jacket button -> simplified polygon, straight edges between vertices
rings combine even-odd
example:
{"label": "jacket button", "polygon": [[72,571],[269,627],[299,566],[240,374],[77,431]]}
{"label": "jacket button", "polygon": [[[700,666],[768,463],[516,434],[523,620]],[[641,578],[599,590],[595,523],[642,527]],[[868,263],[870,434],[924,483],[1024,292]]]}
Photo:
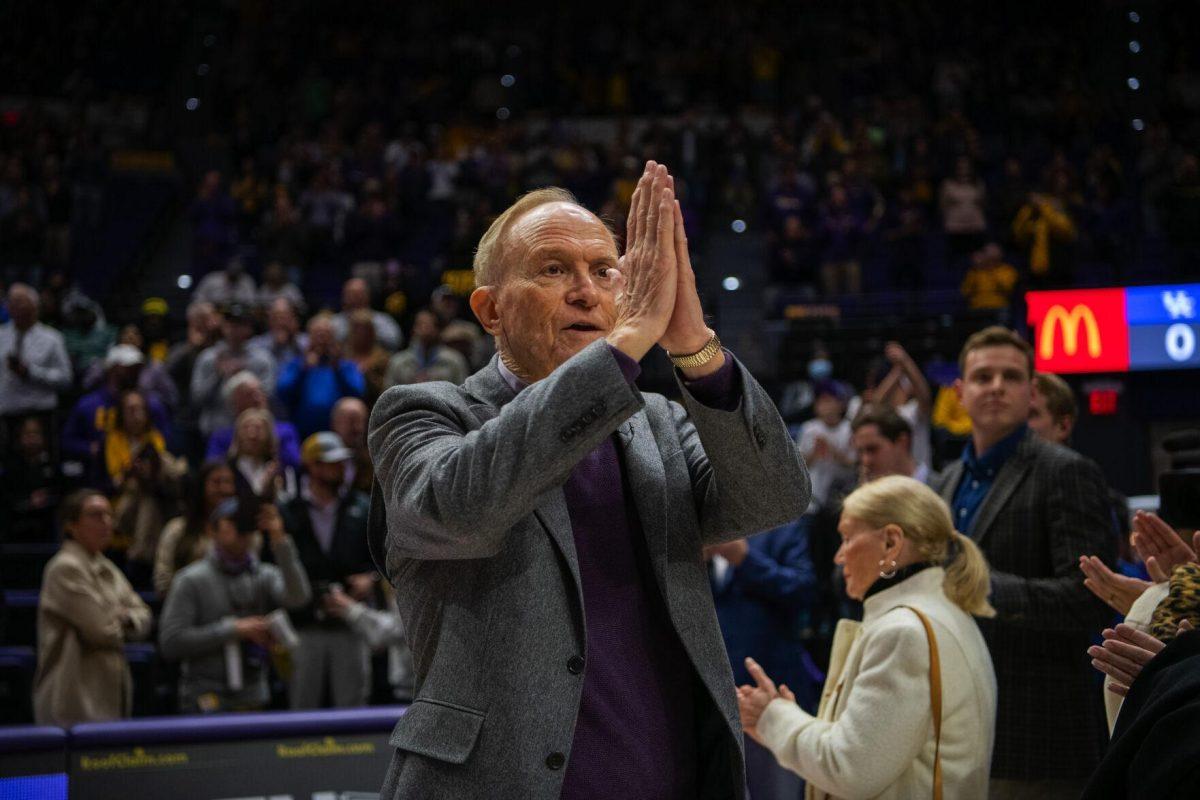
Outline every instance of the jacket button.
{"label": "jacket button", "polygon": [[551,769],[556,770],[561,769],[565,763],[565,756],[560,752],[553,752],[547,756],[545,764]]}
{"label": "jacket button", "polygon": [[572,655],[567,661],[567,669],[572,674],[577,675],[583,672],[585,664],[584,659],[578,655]]}

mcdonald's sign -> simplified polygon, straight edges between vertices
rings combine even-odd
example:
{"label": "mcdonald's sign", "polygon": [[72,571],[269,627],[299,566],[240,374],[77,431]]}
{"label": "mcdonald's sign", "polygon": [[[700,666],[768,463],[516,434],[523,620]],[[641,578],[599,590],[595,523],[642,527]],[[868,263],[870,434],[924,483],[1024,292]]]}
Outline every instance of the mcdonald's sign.
{"label": "mcdonald's sign", "polygon": [[1128,329],[1125,316],[1124,289],[1102,289],[1071,291],[1033,292],[1027,294],[1028,320],[1033,331],[1037,366],[1039,370],[1062,373],[1127,371],[1129,366]]}
{"label": "mcdonald's sign", "polygon": [[1118,372],[1133,370],[1200,368],[1200,284],[1035,292],[1026,293],[1027,320],[1032,332],[1037,369],[1059,373]]}

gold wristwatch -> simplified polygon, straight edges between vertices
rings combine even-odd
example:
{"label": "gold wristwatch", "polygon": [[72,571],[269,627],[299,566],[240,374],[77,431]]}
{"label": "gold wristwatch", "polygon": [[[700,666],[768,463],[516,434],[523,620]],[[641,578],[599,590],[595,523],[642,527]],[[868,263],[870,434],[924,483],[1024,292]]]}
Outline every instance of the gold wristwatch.
{"label": "gold wristwatch", "polygon": [[702,367],[716,357],[722,348],[721,342],[715,331],[707,344],[698,352],[688,355],[676,355],[669,352],[667,354],[672,363],[679,368],[695,368]]}

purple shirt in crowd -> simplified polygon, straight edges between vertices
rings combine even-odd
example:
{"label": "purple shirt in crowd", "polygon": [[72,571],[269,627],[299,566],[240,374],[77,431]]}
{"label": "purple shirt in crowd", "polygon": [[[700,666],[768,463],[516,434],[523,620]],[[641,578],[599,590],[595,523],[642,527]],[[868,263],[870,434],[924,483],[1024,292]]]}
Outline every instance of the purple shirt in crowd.
{"label": "purple shirt in crowd", "polygon": [[[671,622],[657,583],[614,433],[576,464],[563,487],[572,527],[582,585],[587,638],[583,690],[561,796],[565,800],[582,800],[599,797],[635,797],[650,800],[689,800],[698,794],[695,688],[699,679]],[[726,355],[725,365],[714,374],[687,384],[692,395],[708,406],[730,410],[738,402],[732,358]],[[627,380],[632,384],[640,372],[638,363],[614,348],[610,348]],[[500,362],[501,375],[518,392],[526,385]]]}

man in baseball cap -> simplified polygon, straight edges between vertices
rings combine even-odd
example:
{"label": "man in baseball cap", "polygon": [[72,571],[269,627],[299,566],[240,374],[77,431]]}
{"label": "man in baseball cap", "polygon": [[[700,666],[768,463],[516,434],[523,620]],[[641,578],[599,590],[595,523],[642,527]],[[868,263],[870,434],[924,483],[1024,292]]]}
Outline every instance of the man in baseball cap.
{"label": "man in baseball cap", "polygon": [[292,709],[320,708],[327,690],[335,708],[366,704],[369,687],[369,651],[364,641],[341,619],[326,613],[325,599],[336,586],[360,602],[374,598],[376,581],[366,539],[369,497],[345,485],[346,466],[355,456],[336,433],[322,430],[307,437],[301,445],[301,460],[305,471],[299,494],[281,507],[285,528],[293,538],[313,589],[313,603],[290,614],[300,642],[293,654],[294,673],[289,692]]}

